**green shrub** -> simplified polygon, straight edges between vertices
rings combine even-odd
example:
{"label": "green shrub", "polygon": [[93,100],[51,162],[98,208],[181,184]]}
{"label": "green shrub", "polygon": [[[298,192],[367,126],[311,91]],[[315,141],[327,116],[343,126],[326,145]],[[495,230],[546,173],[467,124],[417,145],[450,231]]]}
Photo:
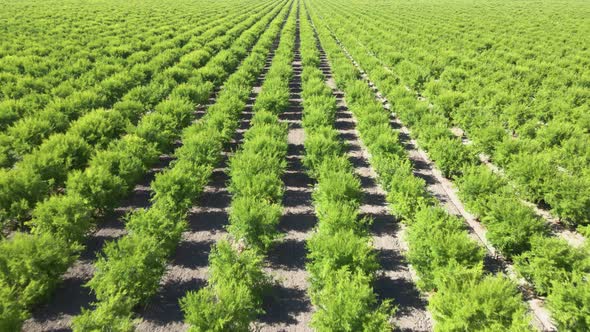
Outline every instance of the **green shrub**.
{"label": "green shrub", "polygon": [[83,168],[86,164],[90,156],[91,148],[82,138],[71,134],[58,134],[50,137],[33,153],[25,157],[18,167],[28,168],[39,174],[42,179],[53,184],[63,184],[70,170]]}
{"label": "green shrub", "polygon": [[38,173],[29,168],[14,172],[11,170],[0,169],[0,219],[3,224],[11,223],[19,225],[21,221],[27,220],[30,215],[30,210],[35,202],[39,201],[44,194],[48,192],[48,183],[43,181]]}
{"label": "green shrub", "polygon": [[240,196],[233,199],[231,206],[230,211],[228,232],[238,239],[244,239],[247,245],[259,249],[263,252],[267,250],[273,242],[279,235],[277,228],[282,212],[282,206],[278,204],[272,204],[254,197],[244,196]]}
{"label": "green shrub", "polygon": [[113,106],[113,110],[122,115],[123,118],[129,120],[131,123],[136,124],[144,113],[146,111],[144,105],[140,101],[130,100],[123,100],[118,102]]}
{"label": "green shrub", "polygon": [[59,195],[57,196],[52,196],[44,201],[37,204],[32,214],[33,219],[28,223],[32,233],[40,235],[45,233],[63,239],[68,242],[81,242],[91,226],[93,209],[82,197],[74,195]]}
{"label": "green shrub", "polygon": [[441,138],[433,142],[432,145],[429,149],[429,154],[436,163],[436,165],[441,171],[445,177],[452,178],[460,176],[464,167],[467,165],[472,165],[476,159],[466,146],[465,147],[459,139]]}
{"label": "green shrub", "polygon": [[307,136],[304,143],[305,149],[305,154],[303,159],[303,163],[313,178],[319,176],[319,168],[325,160],[331,160],[343,155],[344,151],[343,145],[339,139],[338,132],[334,129],[330,127],[320,127],[313,131],[306,131]]}
{"label": "green shrub", "polygon": [[167,151],[171,150],[174,139],[178,137],[177,124],[176,120],[173,115],[158,113],[151,113],[144,116],[136,128],[134,133],[148,142],[152,143],[156,143],[159,151],[167,152]]}
{"label": "green shrub", "polygon": [[559,287],[571,278],[572,273],[577,272],[590,273],[590,263],[587,250],[580,248],[573,248],[565,241],[561,239],[537,236],[531,239],[531,250],[515,257],[515,265],[518,272],[535,285],[535,290],[540,294],[544,295],[551,292],[551,288],[555,285]]}
{"label": "green shrub", "polygon": [[396,216],[407,220],[411,220],[420,207],[430,205],[433,201],[426,189],[426,184],[423,179],[413,176],[411,169],[406,168],[407,167],[401,167],[394,173],[398,173],[393,176],[390,183],[386,183],[386,188],[388,188],[387,201],[390,205],[391,209]]}
{"label": "green shrub", "polygon": [[151,185],[153,192],[152,201],[156,202],[170,211],[177,214],[187,210],[200,195],[204,187],[207,183],[214,167],[208,165],[202,166],[198,166],[189,161],[181,160],[174,164],[172,168],[165,172],[157,174],[155,179]]}
{"label": "green shrub", "polygon": [[19,304],[26,308],[40,300],[45,299],[55,287],[59,281],[61,276],[74,261],[77,253],[81,248],[76,245],[70,245],[50,234],[33,235],[17,232],[10,240],[0,241],[0,282],[11,287],[17,296]]}
{"label": "green shrub", "polygon": [[560,173],[553,178],[551,188],[544,197],[546,201],[551,207],[551,211],[567,223],[574,225],[581,224],[590,224],[590,176],[578,176]]}
{"label": "green shrub", "polygon": [[82,172],[78,170],[70,173],[66,186],[69,195],[77,195],[86,199],[92,207],[101,211],[105,212],[115,207],[126,194],[129,189],[123,179],[112,173],[105,167],[91,167]]}
{"label": "green shrub", "polygon": [[123,134],[127,129],[128,123],[121,113],[113,111],[109,111],[102,109],[98,109],[87,114],[73,123],[69,131],[71,133],[80,137],[90,145],[100,149],[105,148],[112,140],[117,138]]}
{"label": "green shrub", "polygon": [[[133,306],[142,302],[154,295],[159,285],[159,281],[165,268],[165,259],[167,252],[161,249],[159,241],[149,236],[125,236],[119,240],[108,243],[104,249],[104,253],[95,264],[95,272],[93,277],[86,285],[93,290],[99,303],[108,302],[120,296],[125,298],[124,310],[131,310]],[[118,315],[126,315],[130,312],[122,312]]]}
{"label": "green shrub", "polygon": [[155,108],[155,112],[157,113],[169,115],[175,118],[175,128],[181,128],[185,127],[189,125],[192,119],[195,107],[189,100],[178,97],[165,100],[159,103]]}
{"label": "green shrub", "polygon": [[502,192],[505,188],[507,184],[501,177],[493,173],[488,167],[482,165],[478,166],[467,167],[464,171],[464,175],[457,180],[457,185],[460,189],[459,193],[462,199],[470,209],[479,215],[486,215],[489,211],[489,205],[494,196]]}
{"label": "green shrub", "polygon": [[521,295],[516,286],[503,276],[486,276],[482,278],[480,268],[470,269],[455,265],[440,271],[438,278],[443,280],[436,282],[442,286],[431,298],[428,306],[436,322],[435,331],[533,331],[529,325],[530,319],[526,312],[526,308]]}
{"label": "green shrub", "polygon": [[556,282],[552,290],[547,299],[548,305],[552,312],[552,317],[555,321],[559,329],[563,331],[586,331],[590,329],[590,285],[588,285],[588,275],[573,275],[572,280],[563,282]]}
{"label": "green shrub", "polygon": [[0,330],[5,331],[17,331],[21,330],[22,325],[29,315],[21,303],[16,298],[12,287],[6,284],[4,280],[0,279]]}
{"label": "green shrub", "polygon": [[351,230],[344,230],[331,234],[316,233],[307,241],[307,248],[309,249],[307,269],[309,271],[312,294],[322,289],[325,285],[327,276],[344,267],[353,272],[359,271],[366,275],[372,275],[379,267],[374,249],[369,236],[356,234]]}
{"label": "green shrub", "polygon": [[231,180],[228,189],[232,194],[267,199],[277,202],[281,199],[284,189],[284,184],[281,178],[282,170],[284,166],[284,161],[280,160],[281,165],[274,166],[268,162],[272,160],[263,159],[257,154],[241,153],[233,157],[230,162],[230,172]]}
{"label": "green shrub", "polygon": [[350,272],[345,268],[335,270],[326,275],[325,286],[312,297],[313,304],[318,308],[311,321],[311,327],[318,331],[392,331],[392,324],[388,321],[395,312],[390,302],[377,303],[376,296],[371,285],[372,278],[360,272]]}
{"label": "green shrub", "polygon": [[489,203],[489,213],[481,219],[485,223],[487,230],[487,237],[491,243],[507,257],[511,257],[531,249],[530,240],[535,235],[541,235],[547,232],[547,224],[535,216],[532,211],[521,203],[521,202],[510,197],[494,196]]}
{"label": "green shrub", "polygon": [[416,270],[420,278],[418,282],[419,287],[427,291],[437,289],[440,285],[435,284],[435,274],[439,270],[456,263],[464,267],[476,267],[481,265],[484,255],[483,249],[470,239],[461,220],[456,217],[450,215],[440,208],[434,207],[419,209],[407,231],[407,239],[410,244],[408,259]]}
{"label": "green shrub", "polygon": [[99,332],[105,331],[114,332],[130,332],[134,330],[134,325],[131,316],[131,312],[133,307],[133,303],[129,303],[128,298],[123,294],[118,294],[113,297],[105,301],[99,303],[93,310],[83,309],[80,315],[73,317],[72,322],[72,329],[76,332],[88,332],[86,331]]}
{"label": "green shrub", "polygon": [[360,180],[353,173],[337,169],[339,170],[327,170],[332,167],[329,162],[325,162],[325,170],[321,174],[320,181],[318,181],[317,189],[312,194],[315,204],[323,204],[326,202],[342,202],[352,204],[359,206],[362,198],[362,193]]}
{"label": "green shrub", "polygon": [[207,287],[195,292],[190,292],[182,299],[180,303],[187,322],[191,325],[191,331],[248,331],[249,324],[254,320],[256,316],[263,313],[261,306],[261,297],[268,287],[269,281],[262,269],[263,263],[262,258],[253,249],[234,249],[229,242],[222,240],[213,247],[209,257],[210,277]]}

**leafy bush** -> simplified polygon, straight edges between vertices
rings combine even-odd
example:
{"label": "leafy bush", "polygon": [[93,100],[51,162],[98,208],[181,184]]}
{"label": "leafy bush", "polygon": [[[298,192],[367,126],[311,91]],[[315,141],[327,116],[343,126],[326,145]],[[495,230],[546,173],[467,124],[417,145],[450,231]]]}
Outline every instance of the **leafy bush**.
{"label": "leafy bush", "polygon": [[95,332],[107,330],[111,332],[130,332],[134,330],[134,326],[131,313],[133,304],[129,302],[127,297],[122,294],[117,295],[101,303],[93,310],[82,309],[82,313],[72,319],[72,329],[76,332],[82,332],[91,331]]}
{"label": "leafy bush", "polygon": [[454,264],[469,268],[481,266],[485,252],[474,241],[470,240],[462,221],[455,217],[450,215],[440,208],[431,207],[419,209],[407,231],[407,239],[410,244],[408,255],[408,260],[415,268],[420,278],[418,282],[419,287],[427,291],[441,287],[435,283],[435,276],[438,271]]}
{"label": "leafy bush", "polygon": [[[100,303],[107,302],[120,296],[126,299],[121,303],[129,303],[123,309],[132,309],[131,304],[139,304],[154,294],[158,287],[159,281],[164,270],[166,251],[161,249],[159,241],[149,236],[125,236],[119,240],[108,243],[104,250],[104,255],[99,257],[95,265],[95,272],[93,277],[86,285],[92,289]],[[114,313],[112,314],[126,316],[128,312]]]}
{"label": "leafy bush", "polygon": [[68,242],[81,242],[91,225],[93,209],[82,197],[74,195],[60,195],[58,196],[52,196],[36,206],[32,214],[33,219],[27,223],[31,228],[31,233],[40,235],[45,233],[62,239]]}
{"label": "leafy bush", "polygon": [[15,296],[12,286],[11,288],[4,280],[0,279],[0,330],[5,331],[17,331],[21,329],[23,323],[29,315],[24,309],[21,303],[14,298]]}
{"label": "leafy bush", "polygon": [[261,304],[261,297],[269,285],[269,281],[262,269],[262,258],[253,249],[234,249],[228,241],[221,240],[212,249],[209,257],[210,277],[207,287],[195,292],[189,292],[180,302],[187,322],[192,325],[191,329],[196,332],[205,330],[212,331],[248,331],[249,324],[257,315],[262,313]]}
{"label": "leafy bush", "polygon": [[259,249],[263,252],[267,250],[273,242],[279,235],[277,228],[282,212],[282,207],[278,204],[269,204],[268,202],[249,196],[240,196],[231,201],[230,214],[228,232],[238,239],[244,239],[247,245]]}
{"label": "leafy bush", "polygon": [[590,273],[590,263],[587,250],[580,248],[572,248],[568,243],[561,239],[542,237],[538,236],[531,239],[531,250],[515,257],[515,265],[518,272],[535,285],[536,292],[544,295],[551,292],[552,286],[561,287],[564,282],[568,282],[573,272],[580,273]]}
{"label": "leafy bush", "polygon": [[59,282],[59,278],[76,258],[76,252],[81,248],[76,245],[70,245],[60,239],[48,234],[35,235],[16,232],[10,240],[0,242],[0,283],[10,286],[18,297],[18,303],[25,308],[48,296]]}
{"label": "leafy bush", "polygon": [[529,325],[530,319],[527,314],[521,295],[515,285],[503,276],[486,276],[482,278],[480,267],[473,269],[468,269],[455,265],[440,271],[437,284],[442,285],[429,301],[429,307],[436,322],[435,331],[533,331]]}
{"label": "leafy bush", "polygon": [[466,165],[470,165],[474,163],[475,158],[471,152],[464,146],[459,139],[442,138],[433,142],[430,151],[429,149],[430,155],[445,177],[453,178],[461,175],[463,169]]}
{"label": "leafy bush", "polygon": [[304,143],[305,149],[305,154],[303,159],[303,163],[313,177],[319,176],[319,168],[325,160],[331,160],[343,155],[344,151],[343,145],[339,139],[337,131],[330,127],[319,127],[315,130],[311,131],[306,131],[307,136]]}
{"label": "leafy bush", "polygon": [[379,266],[374,249],[371,244],[370,236],[356,234],[351,230],[342,230],[333,234],[315,233],[307,242],[307,247],[309,250],[308,258],[310,261],[307,266],[310,276],[312,294],[320,290],[325,287],[327,276],[344,267],[355,274],[358,271],[365,275],[371,275],[376,271]]}
{"label": "leafy bush", "polygon": [[467,205],[469,209],[480,215],[486,215],[489,211],[489,206],[494,196],[502,192],[506,188],[506,183],[502,178],[495,174],[486,166],[472,166],[465,169],[462,177],[457,180],[457,185],[460,189],[459,194],[461,198]]}
{"label": "leafy bush", "polygon": [[151,184],[153,191],[152,201],[158,202],[159,206],[167,209],[176,215],[187,210],[200,195],[212,172],[212,166],[206,165],[202,166],[193,164],[191,160],[181,160],[174,164],[172,168],[165,172],[157,174],[155,179]]}
{"label": "leafy bush", "polygon": [[42,179],[53,184],[63,184],[67,177],[68,172],[73,169],[79,169],[85,166],[90,156],[91,147],[81,138],[71,134],[57,134],[47,139],[40,148],[33,153],[26,156],[18,167],[28,168],[32,171],[38,173]]}
{"label": "leafy bush", "polygon": [[508,257],[512,257],[530,249],[531,245],[530,243],[531,239],[534,235],[543,235],[547,230],[547,226],[545,222],[537,218],[530,209],[526,207],[519,201],[509,197],[495,196],[489,203],[489,213],[482,219],[487,228],[487,237],[495,247]]}
{"label": "leafy bush", "polygon": [[87,114],[75,122],[71,127],[69,132],[82,138],[91,146],[95,146],[98,148],[105,148],[112,140],[117,138],[123,134],[126,131],[128,123],[123,116],[118,112],[101,109],[97,109]]}
{"label": "leafy bush", "polygon": [[553,314],[552,317],[556,322],[559,329],[565,331],[587,331],[590,327],[590,287],[588,284],[588,276],[578,274],[573,276],[572,280],[555,284],[552,291],[547,298],[547,303]]}
{"label": "leafy bush", "polygon": [[395,312],[390,302],[386,301],[379,305],[371,285],[371,278],[360,272],[352,272],[343,267],[326,275],[325,285],[312,300],[318,311],[314,314],[310,326],[319,331],[391,331],[392,327],[389,319]]}
{"label": "leafy bush", "polygon": [[86,199],[90,204],[94,208],[104,212],[108,211],[116,206],[120,200],[124,197],[129,189],[122,178],[110,172],[105,166],[89,167],[84,171],[75,171],[70,173],[66,186],[68,190],[68,194],[77,195]]}

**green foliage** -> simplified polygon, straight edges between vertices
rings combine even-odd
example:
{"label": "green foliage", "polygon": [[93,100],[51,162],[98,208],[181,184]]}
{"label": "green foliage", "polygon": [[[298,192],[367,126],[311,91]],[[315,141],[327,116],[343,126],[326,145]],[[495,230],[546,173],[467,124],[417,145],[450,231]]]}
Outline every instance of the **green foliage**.
{"label": "green foliage", "polygon": [[166,172],[157,174],[155,179],[151,184],[153,191],[152,201],[157,202],[160,206],[169,210],[175,214],[187,210],[200,195],[212,172],[213,168],[209,165],[195,165],[189,160],[181,160],[176,163]]}
{"label": "green foliage", "polygon": [[588,276],[578,274],[573,276],[572,280],[557,284],[553,288],[547,299],[548,305],[553,313],[552,317],[556,322],[559,329],[565,331],[582,331],[590,329],[590,285],[588,285]]}
{"label": "green foliage", "polygon": [[389,319],[395,311],[390,302],[383,302],[379,304],[371,286],[371,278],[359,272],[350,272],[344,267],[326,275],[325,285],[312,300],[318,308],[317,313],[312,317],[311,326],[318,331],[391,331],[392,327]]}
{"label": "green foliage", "polygon": [[91,146],[95,146],[98,148],[105,148],[112,140],[117,138],[124,133],[128,124],[123,116],[118,112],[99,109],[89,113],[74,123],[73,123],[69,132],[80,137]]}
{"label": "green foliage", "polygon": [[420,278],[418,283],[419,287],[427,291],[439,288],[435,281],[435,275],[442,269],[457,264],[462,267],[471,268],[481,266],[484,255],[483,249],[470,239],[461,220],[456,217],[450,215],[440,208],[421,208],[416,214],[407,233],[407,240],[411,245],[407,256],[409,261],[416,270]]}
{"label": "green foliage", "polygon": [[[124,306],[123,310],[130,309],[131,304],[140,303],[155,293],[165,265],[163,264],[166,254],[166,250],[161,250],[159,241],[149,236],[126,236],[118,240],[107,244],[102,255],[95,264],[95,272],[93,277],[87,284],[96,295],[97,301],[111,301],[119,296],[124,296],[126,300],[121,303],[131,303]],[[117,312],[112,312],[113,315],[121,315]]]}
{"label": "green foliage", "polygon": [[467,205],[469,209],[480,215],[487,215],[489,212],[489,207],[494,198],[494,196],[502,192],[506,185],[505,181],[500,177],[492,172],[488,167],[482,165],[466,168],[462,177],[458,179],[457,184],[460,190],[459,194],[461,198]]}
{"label": "green foliage", "polygon": [[312,294],[321,290],[326,284],[329,275],[342,268],[346,268],[354,273],[359,272],[365,275],[372,275],[377,269],[379,265],[369,236],[356,234],[351,230],[343,230],[332,234],[316,233],[308,240],[307,245],[309,251],[308,258],[311,262],[306,265],[310,275]]}
{"label": "green foliage", "polygon": [[225,331],[229,330],[236,331],[248,331],[249,324],[257,315],[262,313],[261,304],[261,296],[270,283],[262,269],[262,258],[253,249],[234,249],[229,242],[222,240],[213,247],[209,258],[210,276],[207,287],[195,292],[190,292],[181,301],[181,307],[193,331]]}
{"label": "green foliage", "polygon": [[317,188],[313,193],[313,198],[316,204],[320,205],[331,202],[337,202],[353,204],[359,207],[362,196],[361,184],[359,179],[353,174],[345,169],[330,169],[332,166],[326,163],[324,168],[327,171],[322,171],[318,183]]}
{"label": "green foliage", "polygon": [[76,195],[82,197],[88,201],[92,207],[101,211],[105,212],[115,207],[124,196],[129,189],[122,178],[114,174],[105,166],[88,167],[85,171],[75,171],[70,174],[66,185],[69,194]]}
{"label": "green foliage", "polygon": [[67,177],[68,171],[82,168],[87,162],[90,156],[91,147],[81,138],[71,134],[59,134],[51,137],[46,140],[41,147],[32,154],[26,156],[17,167],[31,170],[39,174],[42,179],[53,184],[63,184]]}
{"label": "green foliage", "polygon": [[305,148],[305,154],[303,159],[303,163],[313,177],[319,176],[319,167],[326,161],[330,161],[343,155],[344,152],[344,148],[338,136],[338,132],[334,129],[330,127],[319,127],[314,130],[306,131]]}
{"label": "green foliage", "polygon": [[564,283],[568,283],[572,273],[590,273],[590,261],[588,257],[588,251],[582,248],[572,248],[568,243],[561,239],[542,237],[538,236],[531,239],[531,250],[515,257],[515,265],[519,273],[534,284],[536,292],[543,295],[550,294],[554,286],[560,288]]}
{"label": "green foliage", "polygon": [[437,279],[442,280],[437,282],[441,286],[429,301],[429,307],[436,322],[435,331],[531,331],[529,324],[530,319],[526,313],[526,309],[521,296],[515,285],[503,276],[489,276],[481,277],[481,267],[470,269],[455,265],[440,271]]}
{"label": "green foliage", "polygon": [[23,323],[28,317],[28,313],[24,309],[22,303],[19,303],[14,297],[15,295],[13,290],[4,280],[0,280],[0,330],[5,331],[17,331],[21,329]]}
{"label": "green foliage", "polygon": [[230,214],[228,232],[238,239],[244,239],[246,244],[254,248],[261,249],[263,252],[267,250],[273,242],[279,235],[277,228],[282,212],[282,207],[278,204],[270,204],[254,197],[246,196],[240,196],[231,201]]}
{"label": "green foliage", "polygon": [[20,233],[16,233],[11,239],[0,242],[0,283],[11,288],[18,300],[19,306],[26,307],[47,297],[57,284],[61,275],[66,271],[68,267],[75,259],[79,246],[69,244],[59,238],[55,238],[50,234],[44,234],[36,235]]}
{"label": "green foliage", "polygon": [[465,165],[473,164],[474,158],[473,154],[457,139],[441,138],[432,143],[432,147],[429,151],[430,155],[445,177],[452,178],[460,176]]}
{"label": "green foliage", "polygon": [[559,173],[552,182],[551,189],[545,196],[545,199],[550,206],[553,213],[554,213],[567,223],[573,225],[585,225],[590,224],[590,177],[586,176],[582,177]]}
{"label": "green foliage", "polygon": [[531,246],[530,241],[534,235],[541,235],[547,232],[547,227],[545,222],[537,218],[530,209],[526,208],[521,202],[509,197],[496,196],[491,198],[489,204],[489,213],[481,219],[485,224],[487,228],[487,237],[495,247],[508,257],[512,257],[530,249]]}
{"label": "green foliage", "polygon": [[126,296],[122,295],[117,295],[106,302],[102,302],[93,310],[82,309],[82,313],[72,319],[72,329],[76,332],[84,332],[88,331],[97,332],[107,331],[112,332],[130,332],[134,330],[134,324],[130,313],[132,304],[127,302]]}
{"label": "green foliage", "polygon": [[69,242],[81,242],[91,225],[93,211],[91,207],[82,197],[74,195],[60,195],[58,196],[53,196],[37,205],[33,212],[33,218],[28,223],[33,234],[49,234]]}
{"label": "green foliage", "polygon": [[387,184],[389,191],[387,196],[387,200],[390,205],[392,210],[396,216],[401,217],[407,220],[411,219],[421,206],[428,205],[432,200],[425,189],[426,184],[424,180],[420,178],[411,176],[411,170],[401,167],[397,169],[392,177],[391,182]]}

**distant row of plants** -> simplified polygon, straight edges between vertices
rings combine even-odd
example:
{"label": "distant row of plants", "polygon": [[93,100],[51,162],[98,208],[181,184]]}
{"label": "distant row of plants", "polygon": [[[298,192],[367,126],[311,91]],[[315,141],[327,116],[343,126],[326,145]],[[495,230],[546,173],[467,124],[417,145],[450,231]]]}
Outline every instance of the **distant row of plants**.
{"label": "distant row of plants", "polygon": [[[320,55],[315,34],[305,10],[300,21],[301,25],[301,51],[303,66],[302,80],[303,84],[303,127],[305,131],[305,154],[303,162],[310,176],[317,181],[313,194],[313,201],[318,222],[315,231],[306,244],[309,251],[307,269],[309,273],[310,287],[309,292],[312,303],[316,309],[312,317],[311,326],[318,331],[392,331],[392,325],[389,320],[395,311],[390,301],[379,301],[373,288],[379,264],[369,232],[369,226],[372,220],[360,216],[360,206],[362,202],[361,182],[354,172],[353,167],[346,154],[345,145],[340,139],[338,131],[334,128],[336,113],[336,99],[326,82],[326,78],[320,69]],[[333,71],[339,71],[342,67],[332,64]]]}
{"label": "distant row of plants", "polygon": [[[487,23],[456,39],[438,38],[432,43],[432,36],[445,36],[461,29],[455,25],[456,20],[446,21],[433,32],[418,22],[431,17],[415,17],[404,22],[392,21],[390,15],[374,11],[358,16],[352,8],[343,9],[336,1],[325,9],[338,11],[340,19],[349,22],[357,22],[353,36],[395,73],[400,82],[430,99],[437,117],[431,122],[461,127],[474,143],[472,150],[490,155],[492,161],[503,168],[517,189],[519,196],[537,204],[545,204],[565,223],[574,226],[590,225],[590,147],[587,143],[590,139],[590,73],[585,62],[579,60],[588,52],[577,46],[584,43],[578,35],[568,37],[570,29],[580,29],[583,19],[573,19],[581,10],[582,3],[572,4],[569,15],[564,16],[563,25],[551,27],[552,32],[538,30],[532,22],[547,22],[553,20],[552,15],[563,14],[566,8],[548,3],[541,6],[545,12],[539,15],[514,18],[515,22],[504,25],[506,17],[493,11],[482,13],[468,8],[460,14],[443,9],[444,15],[475,16],[477,21]],[[564,35],[563,45],[539,43],[539,35]],[[490,33],[490,25],[502,31],[509,36],[519,31],[516,38],[501,39],[502,33]],[[514,4],[493,3],[495,9],[507,8]],[[408,30],[408,24],[418,24],[420,28]],[[459,8],[462,4],[452,4],[449,8]],[[475,38],[469,40],[469,34],[476,34]]]}
{"label": "distant row of plants", "polygon": [[[17,51],[0,59],[0,81],[5,94],[0,93],[0,128],[6,131],[0,137],[0,165],[6,167],[17,161],[36,147],[52,133],[65,131],[72,121],[94,109],[111,107],[128,92],[148,83],[153,78],[162,85],[170,75],[162,75],[164,70],[175,63],[181,57],[202,47],[203,41],[225,32],[219,25],[228,19],[226,7],[221,13],[222,4],[215,8],[200,8],[201,13],[192,13],[199,18],[199,25],[181,24],[184,19],[167,20],[165,24],[158,24],[159,29],[154,29],[145,22],[134,24],[134,28],[143,28],[142,32],[130,33],[128,26],[121,32],[114,26],[100,37],[91,33],[92,41],[86,41],[86,45],[67,46],[59,44],[55,35],[50,38],[42,34],[36,42],[43,43],[51,39],[51,51],[43,56],[19,56],[18,53],[27,53],[27,49]],[[258,5],[243,9],[247,12],[236,10],[237,15],[232,18],[234,24],[246,19],[248,15],[268,6],[269,2],[262,2]],[[33,25],[36,30],[44,23],[37,17]],[[94,21],[81,19],[80,25],[95,25]],[[14,42],[19,43],[29,39],[15,37]],[[18,30],[21,23],[13,23],[12,27]],[[51,69],[47,75],[40,74]]]}
{"label": "distant row of plants", "polygon": [[362,140],[371,154],[370,162],[379,175],[379,181],[388,194],[387,199],[393,212],[406,226],[406,237],[409,247],[407,257],[419,278],[417,285],[424,292],[429,293],[429,308],[435,320],[435,330],[442,331],[467,330],[530,330],[526,307],[515,284],[502,274],[493,276],[483,271],[483,249],[470,238],[462,221],[456,217],[449,215],[427,191],[425,181],[414,175],[414,167],[398,137],[398,133],[392,129],[389,123],[390,115],[377,100],[366,82],[360,79],[360,74],[331,35],[314,8],[311,12],[322,42],[332,65],[336,81],[345,93],[348,107],[354,114],[358,122],[357,126]]}

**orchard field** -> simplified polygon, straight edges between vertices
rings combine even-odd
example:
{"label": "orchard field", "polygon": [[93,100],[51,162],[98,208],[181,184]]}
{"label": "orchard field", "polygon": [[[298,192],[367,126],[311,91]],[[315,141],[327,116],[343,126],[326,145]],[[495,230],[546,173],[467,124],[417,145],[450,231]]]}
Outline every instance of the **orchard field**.
{"label": "orchard field", "polygon": [[0,332],[23,331],[499,331],[590,331],[590,154],[590,2],[579,0],[371,0],[131,0],[0,0]]}

